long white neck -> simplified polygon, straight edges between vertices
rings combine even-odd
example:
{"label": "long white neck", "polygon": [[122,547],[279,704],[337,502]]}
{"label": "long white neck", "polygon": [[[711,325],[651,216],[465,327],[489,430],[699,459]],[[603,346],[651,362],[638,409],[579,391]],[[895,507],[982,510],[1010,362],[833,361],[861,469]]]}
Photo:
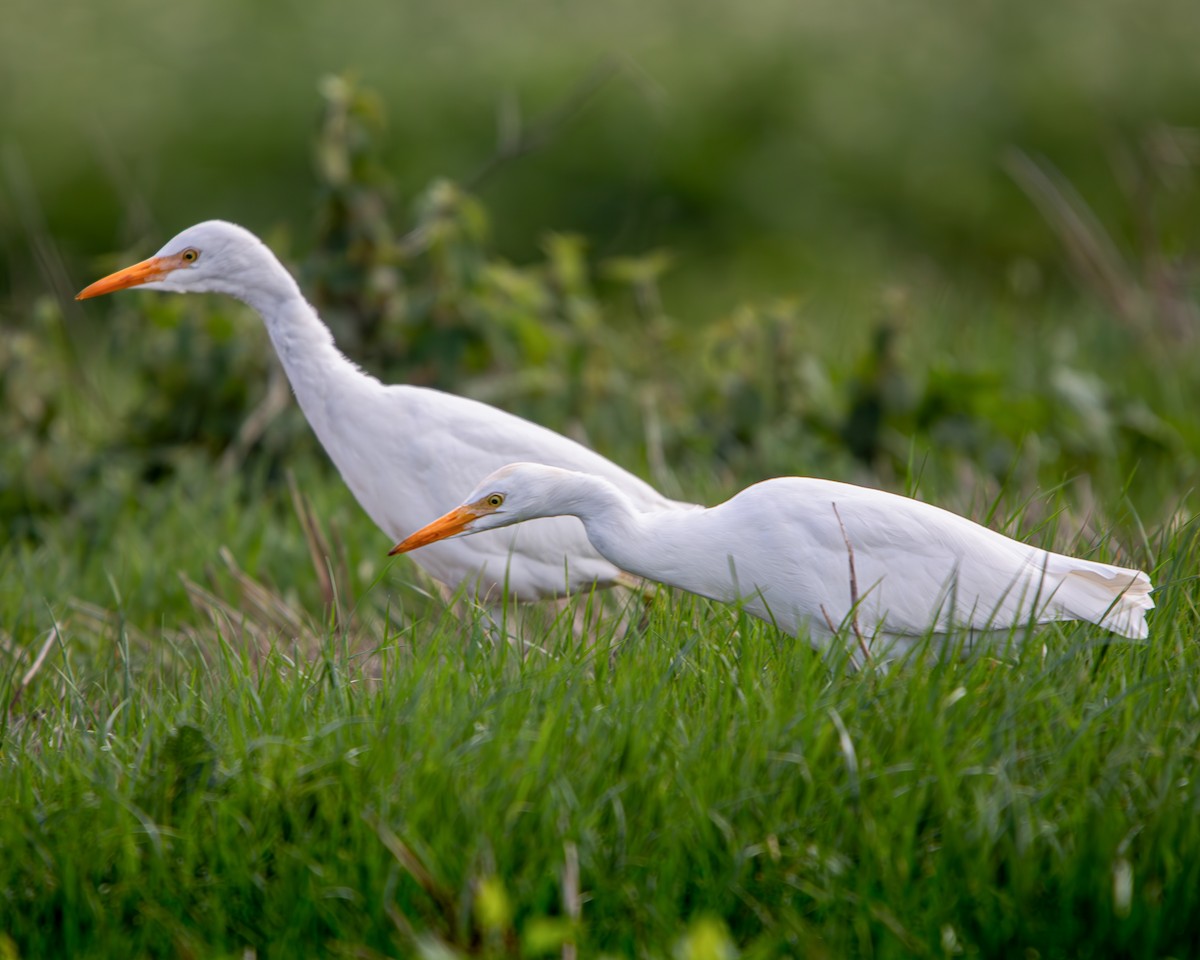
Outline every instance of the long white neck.
{"label": "long white neck", "polygon": [[275,260],[269,281],[239,292],[239,298],[255,309],[263,318],[270,338],[304,414],[328,452],[337,461],[337,432],[329,403],[346,389],[355,386],[378,385],[378,381],[364,372],[337,349],[330,330],[303,296],[296,282],[284,267]]}
{"label": "long white neck", "polygon": [[571,474],[567,482],[559,483],[539,497],[539,515],[575,515],[583,522],[589,539],[596,550],[617,567],[639,576],[710,595],[711,587],[700,588],[692,573],[695,569],[694,560],[689,562],[689,555],[695,552],[691,545],[695,524],[703,522],[705,511],[640,511],[622,491],[605,479],[587,474]]}

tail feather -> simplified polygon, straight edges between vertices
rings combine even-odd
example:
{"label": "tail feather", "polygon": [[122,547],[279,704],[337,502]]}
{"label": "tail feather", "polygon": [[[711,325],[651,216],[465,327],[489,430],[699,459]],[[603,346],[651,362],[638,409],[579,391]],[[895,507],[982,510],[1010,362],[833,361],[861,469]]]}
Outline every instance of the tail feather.
{"label": "tail feather", "polygon": [[1145,639],[1148,635],[1145,613],[1156,605],[1150,594],[1153,588],[1149,578],[1144,572],[1095,562],[1073,560],[1054,596],[1054,600],[1069,617],[1093,622],[1123,636],[1134,639]]}

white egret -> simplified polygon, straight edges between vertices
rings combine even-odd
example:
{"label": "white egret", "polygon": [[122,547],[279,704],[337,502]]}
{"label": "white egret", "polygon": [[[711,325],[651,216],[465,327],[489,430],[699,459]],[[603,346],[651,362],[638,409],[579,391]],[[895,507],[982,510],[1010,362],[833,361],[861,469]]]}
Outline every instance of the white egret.
{"label": "white egret", "polygon": [[[159,291],[224,293],[245,302],[260,314],[305,417],[361,506],[393,541],[425,519],[457,504],[473,479],[516,459],[532,459],[603,476],[637,509],[670,510],[684,505],[667,499],[648,484],[589,449],[550,430],[487,405],[431,389],[402,385],[385,385],[356,366],[336,348],[331,334],[276,256],[249,230],[223,221],[208,221],[184,230],[150,258],[95,282],[76,296],[84,299],[132,287]],[[439,545],[416,559],[422,568],[451,589],[463,584],[480,599],[496,602],[504,585],[517,600],[557,597],[582,587],[634,581],[592,548],[580,523],[572,517],[546,519],[521,531],[502,531],[465,543]]]}
{"label": "white egret", "polygon": [[493,472],[458,507],[409,536],[392,550],[392,554],[536,518],[569,515],[580,518],[595,549],[621,569],[720,601],[734,602],[792,635],[806,628],[815,646],[825,649],[838,626],[850,624],[896,653],[930,632],[1005,630],[1034,622],[1086,619],[1132,639],[1147,637],[1146,611],[1152,608],[1151,583],[1145,572],[1062,555],[1021,543],[939,507],[879,490],[826,480],[790,477],[759,482],[718,506],[691,511],[639,511],[629,496],[604,478],[535,463],[514,463]]}

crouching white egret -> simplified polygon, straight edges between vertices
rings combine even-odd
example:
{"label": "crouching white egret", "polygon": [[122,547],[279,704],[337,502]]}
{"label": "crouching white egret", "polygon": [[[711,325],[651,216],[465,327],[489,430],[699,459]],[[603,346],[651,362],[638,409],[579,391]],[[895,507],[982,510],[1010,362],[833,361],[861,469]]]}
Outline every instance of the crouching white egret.
{"label": "crouching white egret", "polygon": [[[605,477],[633,508],[670,512],[681,505],[664,497],[648,484],[589,449],[550,430],[487,405],[432,389],[383,384],[357,367],[336,348],[331,334],[276,256],[247,229],[222,221],[208,221],[184,230],[150,258],[95,282],[76,295],[80,300],[132,287],[158,291],[224,293],[244,302],[260,313],[304,415],[361,506],[393,541],[425,519],[459,502],[472,480],[513,460],[532,459]],[[577,519],[557,516],[516,531],[498,531],[466,542],[439,544],[416,559],[430,575],[453,589],[464,583],[475,596],[495,602],[504,585],[516,599],[533,600],[558,596],[590,585],[607,586],[631,579],[593,549]]]}
{"label": "crouching white egret", "polygon": [[1035,622],[1085,619],[1129,638],[1147,637],[1146,611],[1153,607],[1151,582],[1144,572],[1058,554],[1021,543],[948,511],[913,499],[846,483],[796,477],[778,478],[755,484],[718,506],[690,511],[641,511],[624,492],[602,477],[534,463],[513,463],[491,473],[460,505],[397,544],[393,554],[536,518],[570,515],[581,519],[593,546],[616,567],[717,600],[740,603],[749,612],[792,634],[806,628],[815,646],[825,648],[839,625],[850,624],[896,653],[924,635],[955,630],[1000,631]]}

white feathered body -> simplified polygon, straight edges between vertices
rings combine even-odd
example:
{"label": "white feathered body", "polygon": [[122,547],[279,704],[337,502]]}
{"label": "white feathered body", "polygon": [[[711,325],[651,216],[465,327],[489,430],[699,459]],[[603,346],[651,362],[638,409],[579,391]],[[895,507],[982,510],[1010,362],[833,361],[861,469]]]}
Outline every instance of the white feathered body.
{"label": "white feathered body", "polygon": [[[337,350],[329,333],[306,302],[292,300],[287,313],[272,315],[267,327],[308,422],[361,506],[387,535],[394,539],[460,502],[480,476],[516,459],[530,459],[603,477],[617,486],[638,510],[670,510],[689,507],[668,499],[648,484],[588,448],[553,431],[480,402],[431,389],[404,385],[385,385],[356,367]],[[481,597],[496,600],[505,584],[516,599],[533,600],[560,595],[591,585],[609,586],[622,581],[621,570],[593,549],[580,522],[574,517],[554,517],[519,527],[490,532],[472,540],[438,543],[414,558],[430,575],[454,589],[464,583]]]}
{"label": "white feathered body", "polygon": [[[680,543],[678,586],[688,589],[725,581],[727,587],[717,599],[743,602],[748,610],[793,634],[804,625],[815,637],[829,636],[828,624],[850,625],[853,591],[858,595],[857,620],[864,633],[911,637],[958,628],[986,631],[1055,620],[1081,619],[1099,623],[1125,636],[1146,637],[1144,611],[1151,606],[1149,578],[1139,571],[1071,557],[1024,544],[936,506],[873,489],[818,479],[780,478],[756,484],[725,503],[686,517],[658,516],[649,521],[656,542],[671,544],[670,531],[686,527],[690,548]],[[696,572],[696,539],[707,544],[704,572]],[[628,557],[629,569],[649,575]]]}
{"label": "white feathered body", "polygon": [[[637,509],[669,510],[683,506],[664,497],[645,482],[582,445],[549,430],[485,404],[434,390],[408,386],[387,386],[361,370],[337,350],[331,334],[276,256],[248,230],[223,221],[209,221],[184,230],[151,258],[95,283],[79,295],[88,297],[130,287],[177,292],[218,292],[238,298],[260,312],[301,408],[319,440],[362,507],[391,539],[459,502],[478,478],[513,460],[528,459],[602,476],[617,486]],[[453,589],[462,584],[482,598],[495,601],[504,587],[518,599],[531,600],[557,596],[593,584],[605,586],[632,580],[595,551],[575,517],[557,517],[516,529],[485,534],[473,541],[437,544],[414,559],[431,575]]]}
{"label": "white feathered body", "polygon": [[580,516],[595,547],[621,569],[718,600],[735,603],[793,635],[805,629],[823,647],[837,628],[856,626],[868,637],[910,639],[958,629],[989,632],[1056,620],[1088,620],[1131,638],[1147,637],[1146,611],[1152,608],[1151,582],[1144,572],[1050,552],[1012,539],[958,515],[917,500],[850,484],[810,478],[778,478],[755,484],[719,506],[691,511],[638,512],[619,490],[594,478],[522,463],[503,469],[476,487],[473,497],[493,488],[512,494],[491,523],[564,512]]}

